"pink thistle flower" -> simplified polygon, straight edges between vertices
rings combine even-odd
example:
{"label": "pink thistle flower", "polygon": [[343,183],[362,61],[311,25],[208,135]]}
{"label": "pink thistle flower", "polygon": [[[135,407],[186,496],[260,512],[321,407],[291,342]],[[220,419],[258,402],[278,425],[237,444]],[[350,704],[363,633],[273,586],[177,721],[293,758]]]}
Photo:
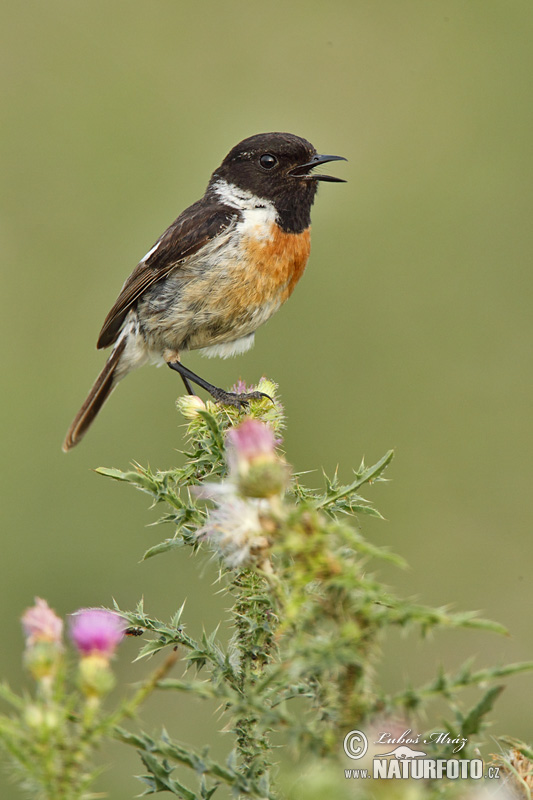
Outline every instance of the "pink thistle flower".
{"label": "pink thistle flower", "polygon": [[26,643],[29,648],[39,642],[49,642],[60,646],[63,628],[63,620],[55,614],[46,601],[37,597],[35,599],[35,605],[27,609],[22,616],[21,620],[26,638]]}
{"label": "pink thistle flower", "polygon": [[241,378],[232,386],[231,391],[238,394],[248,393],[253,391],[257,388],[253,385],[248,386]]}
{"label": "pink thistle flower", "polygon": [[120,615],[104,609],[96,608],[87,608],[78,611],[71,615],[70,622],[70,635],[75,645],[82,657],[96,654],[108,659],[113,655],[117,646],[123,638],[127,623]]}
{"label": "pink thistle flower", "polygon": [[270,427],[264,423],[249,417],[236,427],[229,430],[226,435],[227,457],[229,472],[229,480],[237,485],[241,493],[246,496],[257,497],[269,497],[280,493],[286,485],[288,475],[287,466],[275,451],[276,439]]}
{"label": "pink thistle flower", "polygon": [[273,433],[267,425],[252,418],[247,418],[238,426],[227,431],[228,462],[231,471],[239,471],[250,465],[257,460],[275,460],[275,438]]}

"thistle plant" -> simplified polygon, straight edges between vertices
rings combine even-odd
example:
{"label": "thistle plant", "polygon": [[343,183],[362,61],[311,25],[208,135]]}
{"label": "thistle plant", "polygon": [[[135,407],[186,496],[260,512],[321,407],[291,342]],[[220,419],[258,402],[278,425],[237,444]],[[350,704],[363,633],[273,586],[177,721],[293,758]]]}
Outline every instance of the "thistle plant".
{"label": "thistle plant", "polygon": [[176,660],[172,657],[150,677],[132,697],[125,699],[111,710],[105,708],[104,701],[115,684],[111,663],[128,626],[126,619],[117,613],[103,609],[81,609],[69,617],[71,649],[63,644],[63,621],[42,598],[36,598],[34,606],[28,608],[21,618],[26,642],[24,664],[33,681],[31,691],[19,696],[6,685],[0,685],[0,697],[13,709],[10,715],[0,715],[0,744],[9,756],[12,774],[29,796],[43,800],[89,800],[94,797],[89,788],[100,772],[94,765],[95,752],[105,738],[110,736],[119,721],[132,715]]}
{"label": "thistle plant", "polygon": [[[265,395],[241,411],[188,396],[177,401],[186,423],[187,448],[183,465],[160,472],[136,464],[131,470],[100,468],[99,473],[138,488],[163,510],[158,521],[171,527],[171,535],[148,549],[144,558],[176,556],[186,547],[200,560],[208,556],[216,561],[220,576],[214,591],[231,610],[229,631],[219,627],[196,638],[188,630],[183,604],[166,621],[154,617],[141,601],[135,610],[87,610],[71,619],[71,636],[80,653],[76,695],[64,691],[64,652],[58,638],[59,622],[48,619],[43,648],[29,626],[27,663],[38,684],[38,703],[53,702],[54,714],[69,731],[70,760],[55,764],[59,788],[54,795],[39,772],[43,798],[87,797],[90,755],[102,738],[113,737],[138,750],[144,766],[144,796],[164,791],[186,800],[206,800],[214,795],[251,798],[316,797],[465,797],[464,789],[449,781],[401,782],[393,790],[389,781],[347,782],[342,741],[349,731],[374,731],[427,726],[434,700],[445,701],[448,711],[441,725],[447,740],[424,746],[429,756],[452,759],[459,741],[462,760],[476,755],[491,710],[502,689],[502,678],[533,667],[529,663],[477,669],[470,662],[453,671],[442,670],[429,683],[390,694],[377,680],[382,643],[393,629],[405,629],[420,637],[441,629],[478,629],[503,634],[504,628],[471,613],[431,607],[394,595],[369,569],[387,561],[402,567],[402,558],[364,538],[359,525],[364,516],[382,517],[365,495],[369,486],[383,484],[394,453],[388,452],[371,467],[362,462],[349,483],[325,476],[323,489],[308,489],[301,475],[293,474],[281,450],[284,419],[275,384],[263,379],[256,388]],[[225,741],[231,736],[225,760],[214,759],[207,748],[200,751],[169,736],[165,729],[147,732],[123,724],[154,689],[214,700],[224,719]],[[157,667],[133,697],[111,712],[103,710],[102,701],[113,683],[110,658],[127,625],[144,636],[137,661],[155,660]],[[40,748],[49,758],[53,740],[44,736],[40,722],[36,739],[18,732],[22,721],[2,719],[3,742],[23,771],[29,767],[24,753]],[[511,739],[511,753],[494,756],[508,785],[528,788],[529,749]],[[290,786],[289,766],[278,766],[281,752],[290,752],[301,778],[300,793]],[[459,696],[466,686],[478,689],[472,708],[464,707]],[[22,717],[27,713],[26,703],[3,691]],[[91,633],[109,613],[99,646]],[[183,673],[169,673],[179,652]],[[67,795],[66,783],[78,790]]]}
{"label": "thistle plant", "polygon": [[[500,679],[533,666],[528,663],[476,670],[470,662],[450,674],[443,669],[432,682],[389,695],[376,681],[382,641],[392,628],[410,629],[422,636],[440,628],[470,628],[503,634],[503,627],[468,612],[452,613],[444,608],[432,608],[394,595],[369,572],[369,562],[390,562],[403,567],[403,559],[365,539],[358,526],[363,515],[381,518],[379,511],[360,492],[373,484],[381,485],[394,454],[390,450],[372,466],[361,464],[348,484],[341,483],[336,473],[319,491],[307,487],[299,475],[293,475],[281,451],[284,416],[274,383],[263,379],[256,388],[270,397],[254,400],[244,412],[191,397],[179,398],[177,406],[186,420],[187,447],[185,464],[169,471],[156,471],[136,465],[133,471],[100,468],[99,473],[136,486],[165,510],[157,521],[172,526],[172,535],[147,550],[146,559],[189,546],[200,556],[207,549],[218,564],[221,582],[232,604],[232,635],[226,648],[221,643],[218,629],[194,640],[187,631],[182,607],[168,624],[149,615],[141,603],[134,613],[123,612],[132,625],[143,627],[148,639],[139,652],[142,659],[178,645],[184,656],[186,675],[159,682],[160,690],[192,693],[218,701],[234,739],[223,765],[160,732],[159,736],[117,730],[118,737],[139,750],[147,771],[143,777],[147,794],[165,790],[188,800],[209,797],[223,783],[237,796],[272,798],[282,796],[270,775],[281,742],[302,765],[309,759],[340,768],[343,736],[352,729],[370,729],[380,720],[421,720],[433,699],[446,699],[453,717],[445,722],[450,739],[464,737],[467,742],[462,758],[472,754],[480,741],[486,717],[502,688]],[[457,700],[462,688],[478,686],[480,695],[471,709],[463,709]],[[185,781],[188,770],[198,785]]]}

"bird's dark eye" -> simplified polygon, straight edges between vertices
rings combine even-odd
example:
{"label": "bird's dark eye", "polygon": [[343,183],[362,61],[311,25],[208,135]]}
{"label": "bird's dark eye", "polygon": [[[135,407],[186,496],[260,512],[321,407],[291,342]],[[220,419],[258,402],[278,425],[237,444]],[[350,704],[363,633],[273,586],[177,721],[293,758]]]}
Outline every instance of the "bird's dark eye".
{"label": "bird's dark eye", "polygon": [[265,153],[260,157],[259,162],[261,166],[265,169],[269,170],[276,166],[278,162],[276,157],[269,153]]}

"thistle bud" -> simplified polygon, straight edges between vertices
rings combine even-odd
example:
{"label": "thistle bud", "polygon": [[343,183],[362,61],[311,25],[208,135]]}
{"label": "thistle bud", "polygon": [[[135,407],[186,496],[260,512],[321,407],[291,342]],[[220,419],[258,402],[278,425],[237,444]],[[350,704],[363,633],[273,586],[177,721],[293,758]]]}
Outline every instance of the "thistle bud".
{"label": "thistle bud", "polygon": [[110,667],[108,658],[96,652],[81,658],[79,665],[79,685],[84,695],[88,698],[100,698],[107,694],[114,688],[115,680],[113,673]]}
{"label": "thistle bud", "polygon": [[44,713],[42,708],[35,704],[28,704],[24,710],[24,719],[29,728],[36,730],[42,729],[44,725]]}
{"label": "thistle bud", "polygon": [[176,403],[177,408],[186,419],[191,420],[197,417],[199,410],[206,410],[206,406],[204,402],[200,397],[193,395],[185,395],[180,397],[179,397]]}

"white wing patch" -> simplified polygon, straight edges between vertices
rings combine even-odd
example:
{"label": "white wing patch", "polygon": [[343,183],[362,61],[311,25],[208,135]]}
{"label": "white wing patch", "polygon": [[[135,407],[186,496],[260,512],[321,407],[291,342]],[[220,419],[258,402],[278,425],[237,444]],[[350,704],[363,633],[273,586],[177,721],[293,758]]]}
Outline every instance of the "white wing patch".
{"label": "white wing patch", "polygon": [[149,257],[154,253],[156,252],[160,245],[160,240],[158,240],[154,246],[147,252],[143,258],[142,258],[140,263],[142,263],[146,262]]}

